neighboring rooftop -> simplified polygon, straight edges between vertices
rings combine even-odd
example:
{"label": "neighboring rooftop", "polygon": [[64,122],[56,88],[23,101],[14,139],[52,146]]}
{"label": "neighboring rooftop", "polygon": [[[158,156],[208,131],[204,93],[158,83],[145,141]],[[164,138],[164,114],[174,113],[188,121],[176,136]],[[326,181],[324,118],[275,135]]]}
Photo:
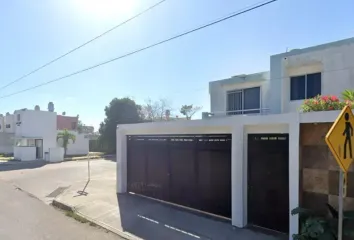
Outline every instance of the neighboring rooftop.
{"label": "neighboring rooftop", "polygon": [[75,130],[77,128],[78,120],[78,116],[74,117],[62,115],[57,115],[57,129],[60,130],[68,129],[69,130]]}
{"label": "neighboring rooftop", "polygon": [[337,47],[348,44],[354,44],[354,36],[353,38],[349,38],[332,42],[330,42],[314,46],[304,48],[300,49],[293,49],[288,52],[281,53],[273,55],[271,56],[281,56],[283,57],[295,55],[304,53],[309,52],[322,50],[331,47]]}
{"label": "neighboring rooftop", "polygon": [[223,85],[230,84],[247,82],[251,82],[255,81],[255,82],[268,80],[269,78],[269,71],[263,71],[265,72],[261,72],[249,74],[244,74],[232,76],[229,78],[213,81],[209,82],[209,87],[210,85],[219,84]]}

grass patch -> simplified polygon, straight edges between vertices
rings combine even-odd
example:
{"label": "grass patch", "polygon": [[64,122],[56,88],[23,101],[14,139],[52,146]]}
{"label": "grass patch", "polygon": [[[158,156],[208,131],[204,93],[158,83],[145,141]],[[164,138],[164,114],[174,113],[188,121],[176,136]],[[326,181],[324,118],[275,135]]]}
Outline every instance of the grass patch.
{"label": "grass patch", "polygon": [[[84,223],[88,223],[89,221],[86,219],[82,217],[74,212],[70,211],[66,211],[65,215],[68,217],[70,217],[74,219],[79,222]],[[91,222],[90,225],[92,226],[94,225],[91,225]]]}

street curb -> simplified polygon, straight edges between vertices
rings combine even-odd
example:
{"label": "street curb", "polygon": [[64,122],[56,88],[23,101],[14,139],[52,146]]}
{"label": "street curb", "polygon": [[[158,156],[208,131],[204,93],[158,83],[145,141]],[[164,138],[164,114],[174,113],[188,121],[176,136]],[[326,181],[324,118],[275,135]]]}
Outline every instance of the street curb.
{"label": "street curb", "polygon": [[56,201],[55,198],[52,202],[52,205],[56,207],[65,211],[69,211],[73,212],[75,211],[74,208],[66,204],[60,203],[62,202]]}
{"label": "street curb", "polygon": [[38,163],[49,163],[43,160],[36,160],[26,161],[10,160],[11,161],[3,162],[0,161],[0,166],[14,165],[19,164],[23,164]]}
{"label": "street curb", "polygon": [[131,234],[125,232],[121,230],[115,228],[109,225],[99,221],[93,219],[84,214],[81,213],[75,209],[75,207],[68,205],[70,204],[63,203],[55,199],[52,201],[52,205],[56,207],[65,211],[69,211],[74,213],[84,218],[89,222],[97,225],[121,237],[127,240],[137,240],[141,239]]}
{"label": "street curb", "polygon": [[65,159],[61,162],[75,161],[90,160],[88,159],[93,160],[105,158],[102,156],[98,156],[96,157],[90,157],[90,158],[88,157],[79,159],[67,158],[63,158]]}
{"label": "street curb", "polygon": [[63,158],[65,159],[61,162],[74,161],[79,161],[91,159],[90,160],[104,159],[110,157],[112,157],[112,155],[103,155],[101,156],[95,156],[78,159],[70,158]]}

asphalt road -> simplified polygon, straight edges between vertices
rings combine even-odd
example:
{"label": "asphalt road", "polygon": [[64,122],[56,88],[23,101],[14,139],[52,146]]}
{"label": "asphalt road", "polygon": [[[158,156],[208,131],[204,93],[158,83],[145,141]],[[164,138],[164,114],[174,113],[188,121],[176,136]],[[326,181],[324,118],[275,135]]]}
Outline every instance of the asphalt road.
{"label": "asphalt road", "polygon": [[30,240],[108,240],[118,240],[122,238],[112,233],[110,233],[102,229],[90,226],[87,224],[80,223],[73,219],[66,216],[61,212],[35,198],[30,196],[26,193],[17,189],[13,186],[0,180],[0,239],[13,240],[23,239]]}
{"label": "asphalt road", "polygon": [[[55,191],[59,188],[64,189],[77,182],[87,181],[88,177],[88,164],[86,160],[80,161],[73,161],[58,163],[47,164],[41,161],[28,163],[22,163],[11,165],[6,165],[0,164],[0,180],[3,180],[19,187],[29,192],[48,204],[51,203],[56,194],[61,192]],[[111,181],[116,181],[116,162],[108,160],[90,160],[90,167],[91,179],[103,178],[113,180]]]}

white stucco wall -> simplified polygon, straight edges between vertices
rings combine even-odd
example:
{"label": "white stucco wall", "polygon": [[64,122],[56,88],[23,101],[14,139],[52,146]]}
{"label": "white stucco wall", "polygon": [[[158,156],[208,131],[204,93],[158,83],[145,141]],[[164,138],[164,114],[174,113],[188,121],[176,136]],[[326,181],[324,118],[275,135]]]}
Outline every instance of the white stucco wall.
{"label": "white stucco wall", "polygon": [[[274,55],[270,57],[270,68],[269,77],[264,74],[260,79],[271,79],[257,82],[255,78],[247,79],[241,81],[239,77],[234,77],[209,83],[209,88],[211,112],[222,112],[226,111],[226,92],[230,90],[240,89],[260,86],[262,93],[262,102],[261,107],[270,109],[269,113],[280,113],[297,112],[303,100],[290,101],[290,77],[320,72],[322,73],[321,86],[321,95],[335,95],[339,97],[344,89],[354,89],[354,38],[347,39],[307,48],[294,50],[285,53]],[[244,76],[257,76],[258,73]]]}
{"label": "white stucco wall", "polygon": [[57,146],[56,140],[57,130],[56,131],[57,123],[57,118],[55,112],[44,111],[28,110],[19,110],[15,112],[15,120],[17,123],[17,114],[20,114],[20,120],[21,124],[17,124],[15,134],[16,137],[31,137],[41,139],[43,139],[43,158],[45,152],[49,152],[49,148]]}
{"label": "white stucco wall", "polygon": [[36,147],[14,147],[14,158],[18,160],[25,161],[31,161],[36,159]]}
{"label": "white stucco wall", "polygon": [[5,130],[5,117],[4,116],[0,116],[0,132],[4,132]]}
{"label": "white stucco wall", "polygon": [[354,89],[354,38],[308,48],[291,51],[287,53],[271,56],[270,70],[271,74],[271,80],[270,89],[273,105],[278,106],[279,110],[285,113],[297,111],[303,100],[290,101],[290,77],[294,76],[320,72],[322,73],[321,87],[322,89],[322,95],[335,95],[339,97],[344,89]]}
{"label": "white stucco wall", "polygon": [[0,153],[2,153],[9,154],[14,152],[14,148],[13,150],[14,144],[14,135],[15,134],[11,133],[0,132]]}
{"label": "white stucco wall", "polygon": [[51,162],[60,162],[64,160],[64,149],[62,147],[58,147],[56,148],[50,148],[49,151],[48,161]]}
{"label": "white stucco wall", "polygon": [[[4,116],[5,121],[4,124],[4,132],[10,133],[14,133],[15,131],[15,127],[14,116],[15,115],[12,114]],[[7,123],[8,124],[10,125],[10,128],[6,128]]]}
{"label": "white stucco wall", "polygon": [[263,72],[249,75],[245,78],[235,77],[231,77],[230,79],[226,79],[212,82],[209,83],[210,105],[211,107],[210,112],[214,112],[216,116],[226,115],[227,105],[227,91],[238,90],[255,87],[260,87],[261,95],[261,103],[260,108],[270,108],[270,98],[268,89],[270,85],[269,76],[269,72]]}
{"label": "white stucco wall", "polygon": [[[80,134],[74,131],[69,131],[76,136],[76,138],[75,142],[70,141],[67,148],[67,155],[87,155],[89,152],[89,138],[84,136],[87,136],[87,134]],[[62,147],[62,139],[59,139],[57,143],[58,148],[59,147]],[[60,132],[60,129],[59,131],[56,132]]]}

